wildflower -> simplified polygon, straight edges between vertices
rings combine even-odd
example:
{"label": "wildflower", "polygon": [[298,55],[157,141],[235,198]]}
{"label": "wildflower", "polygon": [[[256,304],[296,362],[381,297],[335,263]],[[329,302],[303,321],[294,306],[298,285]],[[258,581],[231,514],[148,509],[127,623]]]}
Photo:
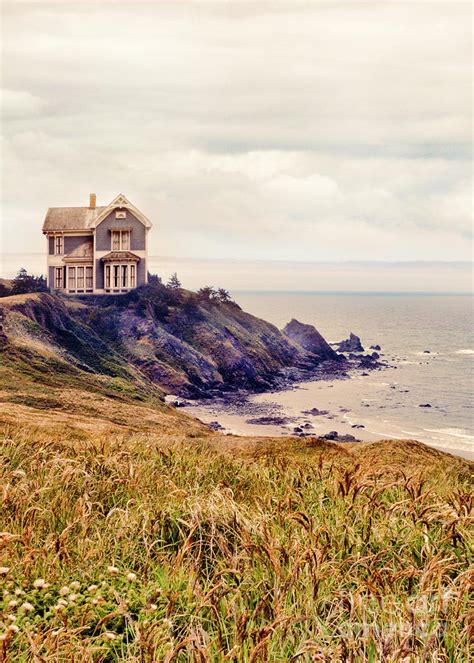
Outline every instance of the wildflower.
{"label": "wildflower", "polygon": [[119,569],[117,567],[113,566],[108,566],[108,573],[112,575],[115,575],[119,573]]}
{"label": "wildflower", "polygon": [[0,636],[0,642],[4,642],[7,638],[8,637],[8,633],[1,633]]}
{"label": "wildflower", "polygon": [[70,588],[67,586],[63,586],[59,591],[60,596],[65,596],[70,593]]}
{"label": "wildflower", "polygon": [[8,620],[13,622],[16,621],[16,616],[12,614],[10,615],[8,615],[7,618]]}
{"label": "wildflower", "polygon": [[172,628],[173,624],[172,621],[166,618],[163,620],[163,624],[169,628]]}
{"label": "wildflower", "polygon": [[15,589],[15,592],[14,592],[16,596],[19,596],[24,595],[25,592],[19,588]]}
{"label": "wildflower", "polygon": [[34,606],[30,603],[29,602],[25,602],[21,605],[21,609],[22,609],[26,612],[30,612],[34,610]]}
{"label": "wildflower", "polygon": [[79,590],[81,586],[79,581],[74,581],[70,583],[70,587],[75,590]]}
{"label": "wildflower", "polygon": [[134,582],[136,579],[136,574],[132,572],[129,572],[127,575],[127,580],[130,582]]}
{"label": "wildflower", "polygon": [[76,601],[78,597],[77,594],[72,593],[68,596],[68,600],[71,602],[75,602]]}
{"label": "wildflower", "polygon": [[0,567],[0,576],[6,576],[10,569],[10,567]]}
{"label": "wildflower", "polygon": [[6,597],[9,595],[9,592],[6,588],[3,592],[3,596]]}
{"label": "wildflower", "polygon": [[12,632],[13,633],[18,633],[20,629],[19,628],[16,624],[10,624],[8,627],[8,631]]}
{"label": "wildflower", "polygon": [[8,603],[8,607],[13,608],[17,606],[18,605],[18,601],[14,600],[12,600]]}
{"label": "wildflower", "polygon": [[116,639],[117,635],[116,633],[109,631],[107,631],[103,634],[105,638],[109,640],[113,640]]}
{"label": "wildflower", "polygon": [[88,591],[91,593],[93,593],[97,591],[98,587],[97,585],[93,584],[88,587]]}
{"label": "wildflower", "polygon": [[149,609],[152,611],[156,611],[157,609],[157,605],[152,603],[151,605],[150,603]]}
{"label": "wildflower", "polygon": [[43,578],[39,578],[34,581],[33,586],[37,589],[44,589],[49,586]]}
{"label": "wildflower", "polygon": [[92,602],[93,605],[98,605],[99,601],[98,599],[94,598],[93,598],[91,602]]}
{"label": "wildflower", "polygon": [[64,599],[58,599],[58,600],[55,606],[54,607],[55,610],[59,611],[68,606],[68,602]]}

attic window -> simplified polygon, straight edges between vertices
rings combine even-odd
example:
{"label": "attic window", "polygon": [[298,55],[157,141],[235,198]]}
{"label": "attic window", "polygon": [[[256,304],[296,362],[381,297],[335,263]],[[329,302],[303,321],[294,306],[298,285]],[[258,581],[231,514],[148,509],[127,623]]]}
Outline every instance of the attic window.
{"label": "attic window", "polygon": [[126,211],[116,211],[115,218],[118,219],[126,219]]}

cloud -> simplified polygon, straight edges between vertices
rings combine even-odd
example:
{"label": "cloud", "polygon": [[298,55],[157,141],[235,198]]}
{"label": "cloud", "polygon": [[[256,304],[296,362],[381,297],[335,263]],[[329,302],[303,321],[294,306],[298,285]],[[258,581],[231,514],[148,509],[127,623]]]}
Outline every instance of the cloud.
{"label": "cloud", "polygon": [[122,190],[155,221],[152,253],[213,258],[338,259],[470,259],[471,249],[471,68],[470,8],[467,3],[134,3],[5,3],[3,9],[3,82],[7,90],[2,157],[9,166],[4,172],[2,198],[4,246],[13,251],[43,249],[40,225],[47,206],[85,204],[89,191],[96,191],[102,204]]}

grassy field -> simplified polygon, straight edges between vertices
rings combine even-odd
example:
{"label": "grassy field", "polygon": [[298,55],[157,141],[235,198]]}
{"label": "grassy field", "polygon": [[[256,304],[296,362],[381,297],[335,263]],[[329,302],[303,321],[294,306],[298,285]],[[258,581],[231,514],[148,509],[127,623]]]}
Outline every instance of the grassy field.
{"label": "grassy field", "polygon": [[1,452],[2,521],[0,569],[3,592],[0,650],[4,661],[469,661],[468,571],[471,560],[469,530],[472,505],[471,465],[415,443],[394,442],[344,447],[315,440],[245,440],[210,434],[197,427],[181,427],[176,418],[168,431],[90,434],[76,434],[64,420],[52,433],[43,427],[4,424]]}
{"label": "grassy field", "polygon": [[472,584],[472,464],[414,442],[388,441],[372,444],[337,444],[310,438],[240,438],[219,434],[163,403],[163,393],[120,357],[106,356],[84,343],[83,357],[96,361],[100,371],[71,360],[46,334],[32,334],[28,322],[15,312],[8,317],[8,341],[0,339],[0,662],[130,662],[403,661],[468,661],[473,632],[467,593]]}

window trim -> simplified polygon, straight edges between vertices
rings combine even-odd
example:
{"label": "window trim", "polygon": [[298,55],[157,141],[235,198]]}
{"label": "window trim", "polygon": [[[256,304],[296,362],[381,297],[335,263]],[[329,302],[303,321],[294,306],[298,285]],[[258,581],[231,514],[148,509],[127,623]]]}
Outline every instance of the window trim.
{"label": "window trim", "polygon": [[55,289],[63,289],[63,285],[64,269],[63,267],[55,267],[55,272],[54,276],[55,280]]}
{"label": "window trim", "polygon": [[64,251],[64,237],[61,235],[55,235],[54,238],[54,255],[63,255]]}

